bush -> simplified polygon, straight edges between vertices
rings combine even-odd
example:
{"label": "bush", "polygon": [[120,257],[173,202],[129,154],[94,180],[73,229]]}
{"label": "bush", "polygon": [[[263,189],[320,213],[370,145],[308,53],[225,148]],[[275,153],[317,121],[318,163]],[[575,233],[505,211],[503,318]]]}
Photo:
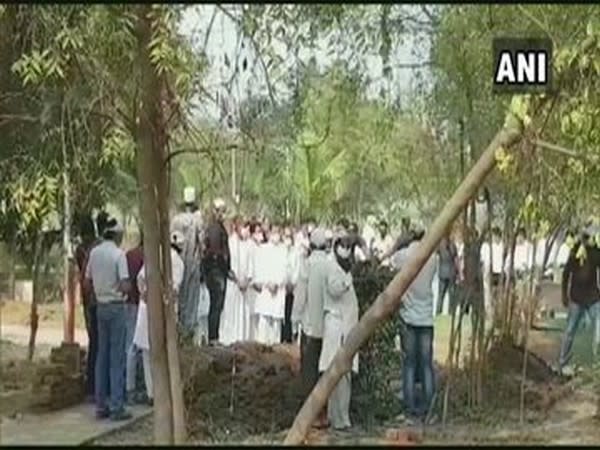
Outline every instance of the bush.
{"label": "bush", "polygon": [[[398,328],[397,316],[378,329],[375,333],[361,349],[359,353],[359,372],[353,383],[352,412],[355,422],[370,427],[379,422],[387,420],[397,415],[400,408],[400,402],[398,398],[398,386],[394,387],[392,381],[399,380],[401,364],[400,355],[395,348],[395,338]],[[361,317],[372,304],[378,295],[387,285],[393,279],[394,273],[388,269],[380,267],[374,263],[366,262],[358,264],[353,271],[354,284],[359,303]]]}

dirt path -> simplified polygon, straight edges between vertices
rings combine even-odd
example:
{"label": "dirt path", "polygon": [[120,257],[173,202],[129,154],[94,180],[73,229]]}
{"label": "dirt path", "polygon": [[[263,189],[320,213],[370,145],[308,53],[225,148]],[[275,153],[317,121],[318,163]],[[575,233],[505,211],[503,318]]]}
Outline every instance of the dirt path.
{"label": "dirt path", "polygon": [[[30,330],[28,326],[2,323],[0,326],[0,337],[4,340],[6,340],[18,345],[28,345]],[[63,329],[42,324],[38,330],[36,336],[36,344],[55,346],[53,345],[60,345],[63,339]],[[82,346],[87,346],[87,335],[84,329],[75,329],[75,340]]]}

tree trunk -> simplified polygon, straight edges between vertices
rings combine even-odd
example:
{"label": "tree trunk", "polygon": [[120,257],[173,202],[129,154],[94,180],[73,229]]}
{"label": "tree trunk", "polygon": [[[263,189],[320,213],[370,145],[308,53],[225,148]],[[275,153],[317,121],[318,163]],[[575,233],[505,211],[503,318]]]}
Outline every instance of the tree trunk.
{"label": "tree trunk", "polygon": [[329,396],[342,376],[351,370],[352,359],[362,345],[376,329],[398,309],[402,302],[402,296],[406,290],[435,250],[448,229],[476,192],[489,173],[494,169],[496,162],[495,155],[498,148],[510,146],[522,138],[522,124],[510,115],[507,125],[496,136],[455,192],[420,243],[410,261],[401,270],[361,318],[358,324],[354,326],[326,372],[319,380],[298,414],[284,441],[286,445],[298,445],[302,443],[309,428],[316,418],[320,410],[324,407]]}
{"label": "tree trunk", "polygon": [[148,328],[154,392],[154,439],[156,445],[170,445],[174,443],[172,404],[167,349],[161,273],[161,237],[158,210],[159,202],[155,176],[157,163],[162,165],[162,161],[156,157],[153,127],[159,114],[159,87],[154,70],[149,58],[149,45],[152,37],[150,13],[151,4],[137,6],[137,31],[141,92],[141,103],[136,128],[138,181],[141,194],[141,202],[140,209],[143,223],[144,241],[144,260],[147,289]]}
{"label": "tree trunk", "polygon": [[30,362],[33,358],[35,349],[35,344],[38,327],[38,322],[39,318],[37,310],[37,306],[39,302],[41,289],[40,276],[40,268],[43,250],[43,233],[39,231],[35,234],[34,243],[32,269],[32,299],[30,313],[30,335],[28,345],[28,355],[27,357]]}
{"label": "tree trunk", "polygon": [[17,241],[15,235],[10,241],[8,245],[9,260],[8,265],[9,272],[8,275],[8,297],[11,301],[15,299],[16,287],[16,265],[17,245]]}
{"label": "tree trunk", "polygon": [[[164,138],[165,134],[161,134],[155,141],[158,145],[155,149],[157,155],[154,159],[154,176],[157,181],[157,201],[160,230],[160,240],[163,269],[162,274],[162,285],[168,301],[164,303],[163,311],[165,320],[167,356],[173,419],[173,437],[175,446],[185,443],[186,437],[185,412],[178,349],[178,338],[175,311],[175,297],[172,287],[172,277],[170,236],[168,200],[168,189],[167,168],[163,162],[166,161],[166,142]],[[159,127],[155,127],[155,132],[160,132]]]}

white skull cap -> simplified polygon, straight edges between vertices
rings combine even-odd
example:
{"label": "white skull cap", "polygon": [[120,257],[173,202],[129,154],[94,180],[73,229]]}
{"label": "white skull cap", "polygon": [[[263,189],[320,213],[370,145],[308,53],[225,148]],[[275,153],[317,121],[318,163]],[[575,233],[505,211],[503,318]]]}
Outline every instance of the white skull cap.
{"label": "white skull cap", "polygon": [[196,198],[196,192],[194,187],[189,186],[184,188],[183,195],[185,204],[186,203],[191,203],[195,202]]}
{"label": "white skull cap", "polygon": [[310,235],[310,241],[314,246],[318,247],[322,247],[326,244],[327,240],[326,231],[322,228],[318,227],[313,230]]}
{"label": "white skull cap", "polygon": [[216,209],[220,209],[225,207],[226,206],[225,201],[221,198],[216,198],[213,203],[213,207]]}

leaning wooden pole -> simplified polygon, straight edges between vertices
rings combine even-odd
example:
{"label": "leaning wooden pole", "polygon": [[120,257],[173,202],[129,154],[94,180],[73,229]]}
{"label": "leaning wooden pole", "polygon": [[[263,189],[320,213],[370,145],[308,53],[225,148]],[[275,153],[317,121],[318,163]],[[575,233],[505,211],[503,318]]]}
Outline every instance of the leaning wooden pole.
{"label": "leaning wooden pole", "polygon": [[522,120],[510,113],[503,128],[499,131],[481,157],[466,176],[424,237],[408,264],[399,272],[352,329],[343,345],[338,351],[330,366],[320,379],[300,410],[284,441],[284,445],[298,445],[302,444],[311,425],[317,417],[318,413],[325,405],[329,396],[343,375],[351,370],[351,363],[354,356],[374,331],[397,311],[401,304],[403,294],[435,250],[451,225],[477,191],[485,179],[496,165],[496,153],[498,149],[511,147],[522,138],[523,132]]}

